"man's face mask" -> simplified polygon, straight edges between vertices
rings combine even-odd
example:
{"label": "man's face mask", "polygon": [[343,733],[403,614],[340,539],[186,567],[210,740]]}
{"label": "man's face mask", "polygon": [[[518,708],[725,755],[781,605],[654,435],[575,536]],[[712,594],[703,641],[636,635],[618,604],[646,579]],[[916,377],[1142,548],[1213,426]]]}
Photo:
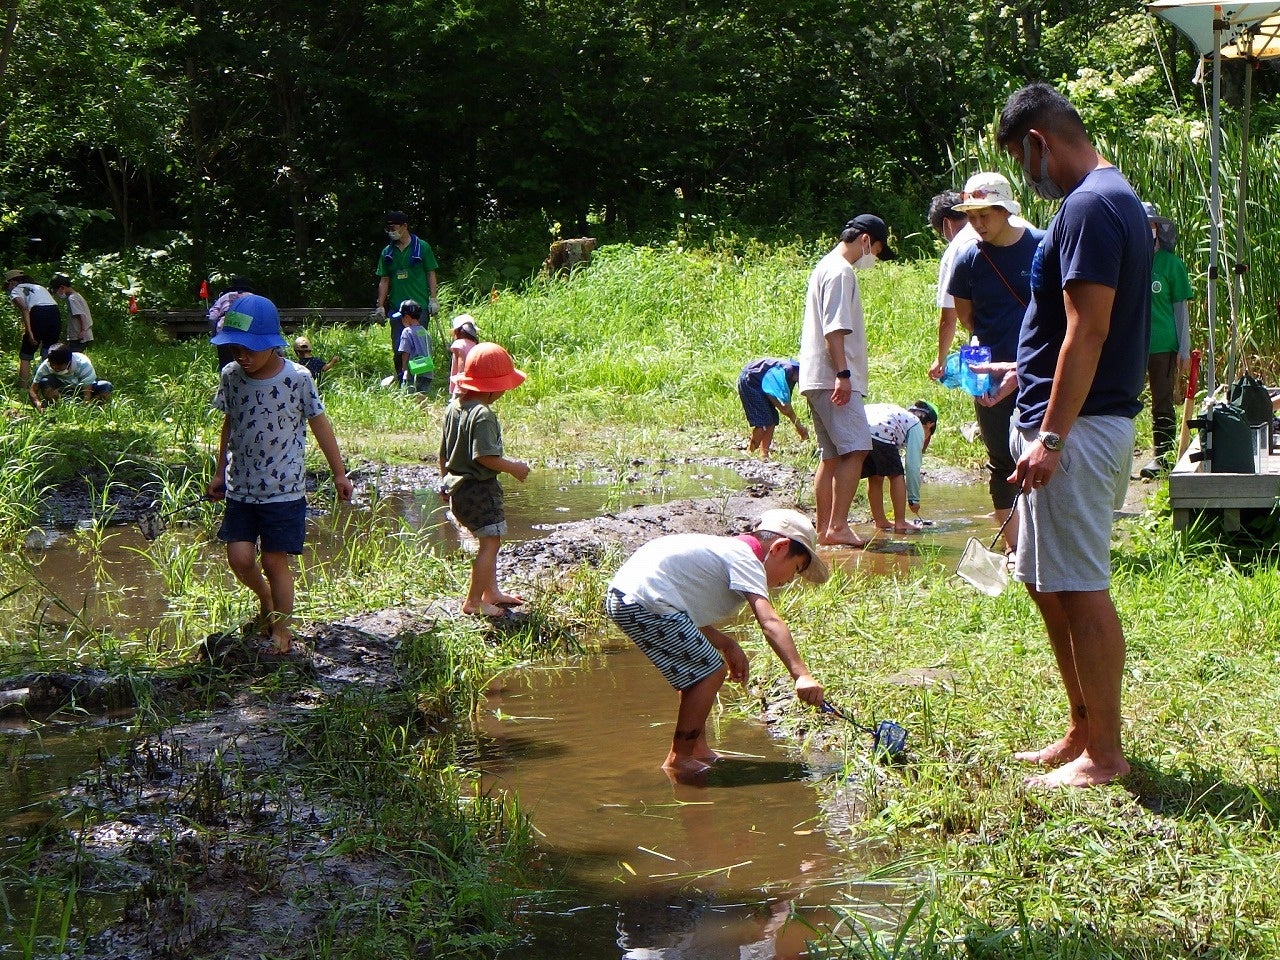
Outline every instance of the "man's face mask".
{"label": "man's face mask", "polygon": [[404,228],[400,225],[388,225],[386,232],[388,237],[392,240],[397,240],[401,237],[401,232]]}
{"label": "man's face mask", "polygon": [[864,270],[874,267],[877,262],[876,254],[872,250],[872,243],[868,234],[863,235],[867,240],[867,246],[866,251],[852,265],[853,269]]}
{"label": "man's face mask", "polygon": [[1065,197],[1065,191],[1049,177],[1047,169],[1047,158],[1048,152],[1043,140],[1041,140],[1041,151],[1040,174],[1038,179],[1032,174],[1030,162],[1030,152],[1031,134],[1027,133],[1022,140],[1022,170],[1027,183],[1038,197],[1045,200],[1056,200]]}

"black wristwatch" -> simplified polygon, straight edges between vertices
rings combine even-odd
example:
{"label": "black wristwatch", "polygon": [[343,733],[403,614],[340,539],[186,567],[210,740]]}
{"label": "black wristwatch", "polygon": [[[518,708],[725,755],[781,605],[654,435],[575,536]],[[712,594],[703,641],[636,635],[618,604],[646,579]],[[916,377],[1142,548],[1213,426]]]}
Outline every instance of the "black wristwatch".
{"label": "black wristwatch", "polygon": [[1057,452],[1062,449],[1064,442],[1062,435],[1052,432],[1041,432],[1039,435],[1039,440],[1046,449],[1053,452]]}
{"label": "black wristwatch", "polygon": [[839,371],[835,374],[836,379],[843,380],[847,380],[851,379],[851,372],[848,368],[843,370]]}

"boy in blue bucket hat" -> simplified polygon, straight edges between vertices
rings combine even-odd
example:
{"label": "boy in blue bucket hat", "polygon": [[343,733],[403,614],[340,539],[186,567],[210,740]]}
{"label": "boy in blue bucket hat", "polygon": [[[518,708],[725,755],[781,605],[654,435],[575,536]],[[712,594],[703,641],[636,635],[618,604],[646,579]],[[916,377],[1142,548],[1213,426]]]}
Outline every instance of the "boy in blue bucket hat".
{"label": "boy in blue bucket hat", "polygon": [[227,544],[228,563],[236,578],[256,594],[260,611],[246,629],[264,637],[263,654],[288,655],[292,645],[291,619],[294,605],[294,577],[289,555],[303,552],[306,514],[304,456],[308,424],[331,470],[339,500],[350,500],[353,488],[314,381],[305,368],[284,358],[280,351],[285,345],[275,304],[261,296],[250,294],[238,298],[223,317],[221,331],[212,338],[213,345],[230,347],[234,360],[223,368],[213,406],[224,413],[216,468],[205,492],[210,500],[227,502],[218,538]]}

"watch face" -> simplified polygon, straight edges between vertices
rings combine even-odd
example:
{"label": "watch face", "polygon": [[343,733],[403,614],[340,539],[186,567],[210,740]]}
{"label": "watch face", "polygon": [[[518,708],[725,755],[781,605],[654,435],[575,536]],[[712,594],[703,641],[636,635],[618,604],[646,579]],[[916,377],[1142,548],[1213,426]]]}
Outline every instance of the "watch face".
{"label": "watch face", "polygon": [[1062,445],[1062,438],[1056,433],[1047,432],[1040,435],[1041,442],[1047,449],[1055,451],[1060,449]]}

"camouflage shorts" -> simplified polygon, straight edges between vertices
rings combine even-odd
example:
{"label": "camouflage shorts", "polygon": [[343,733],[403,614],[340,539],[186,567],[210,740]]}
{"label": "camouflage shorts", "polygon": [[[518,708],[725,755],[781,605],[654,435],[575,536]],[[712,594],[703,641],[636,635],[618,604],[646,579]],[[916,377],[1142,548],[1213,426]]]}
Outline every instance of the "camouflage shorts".
{"label": "camouflage shorts", "polygon": [[481,481],[465,479],[454,487],[450,495],[450,508],[456,520],[478,537],[483,536],[503,536],[506,531],[503,489],[496,479]]}

